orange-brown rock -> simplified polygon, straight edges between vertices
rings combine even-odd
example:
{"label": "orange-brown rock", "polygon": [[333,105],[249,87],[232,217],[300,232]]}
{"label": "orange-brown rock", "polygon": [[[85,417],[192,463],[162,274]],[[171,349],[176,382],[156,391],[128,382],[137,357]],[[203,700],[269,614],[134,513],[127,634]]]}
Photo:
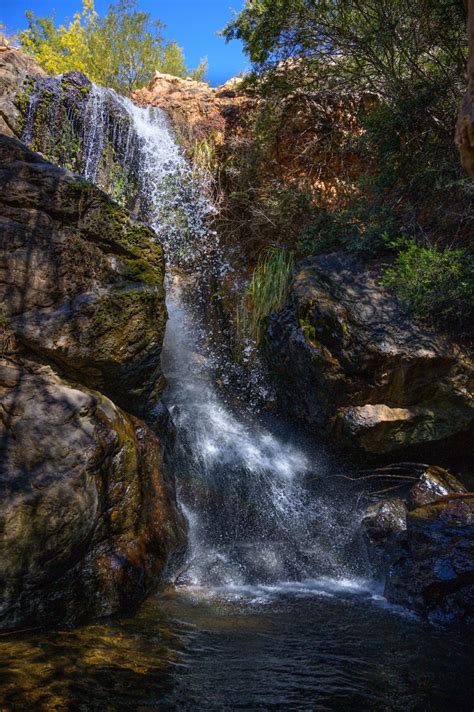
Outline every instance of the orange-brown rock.
{"label": "orange-brown rock", "polygon": [[214,88],[205,83],[157,72],[148,86],[135,92],[132,98],[137,104],[156,106],[166,110],[185,145],[189,147],[194,145],[194,142],[213,136],[213,140],[218,144],[222,143],[227,133],[238,121],[244,110],[254,104],[255,100],[243,93],[237,92],[239,79],[231,80],[221,87]]}
{"label": "orange-brown rock", "polygon": [[[348,149],[349,139],[362,132],[357,117],[357,107],[362,98],[337,97],[311,93],[297,92],[289,96],[276,110],[279,115],[277,131],[266,144],[267,155],[259,169],[261,186],[272,183],[276,177],[284,184],[309,192],[321,205],[331,209],[341,208],[357,190],[357,180],[363,168],[361,159]],[[167,112],[184,146],[192,151],[197,141],[211,138],[214,145],[222,148],[221,158],[232,157],[250,153],[253,142],[261,143],[263,138],[254,136],[255,110],[264,106],[263,101],[241,87],[241,79],[233,78],[215,89],[207,84],[156,72],[148,87],[136,91],[132,98],[139,105],[158,106]]]}
{"label": "orange-brown rock", "polygon": [[10,136],[16,136],[21,116],[21,112],[15,100],[26,86],[30,78],[36,76],[46,76],[44,70],[30,57],[16,48],[9,46],[4,40],[0,45],[0,132]]}

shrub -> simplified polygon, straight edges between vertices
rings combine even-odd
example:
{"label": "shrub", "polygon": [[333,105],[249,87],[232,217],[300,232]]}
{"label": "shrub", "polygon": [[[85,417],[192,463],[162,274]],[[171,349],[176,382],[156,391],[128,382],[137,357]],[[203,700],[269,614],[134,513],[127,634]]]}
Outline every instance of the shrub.
{"label": "shrub", "polygon": [[357,205],[352,208],[337,212],[329,212],[325,210],[318,210],[310,225],[302,232],[297,243],[298,252],[303,255],[316,254],[344,249],[364,257],[372,257],[386,252],[394,247],[392,243],[394,228],[392,217],[389,212],[380,211],[376,214],[366,210],[361,205]]}
{"label": "shrub", "polygon": [[447,248],[441,251],[431,247],[423,247],[412,242],[400,252],[391,265],[385,268],[381,284],[395,291],[404,305],[416,315],[433,320],[446,320],[455,321],[461,329],[474,315],[474,260],[465,250]]}

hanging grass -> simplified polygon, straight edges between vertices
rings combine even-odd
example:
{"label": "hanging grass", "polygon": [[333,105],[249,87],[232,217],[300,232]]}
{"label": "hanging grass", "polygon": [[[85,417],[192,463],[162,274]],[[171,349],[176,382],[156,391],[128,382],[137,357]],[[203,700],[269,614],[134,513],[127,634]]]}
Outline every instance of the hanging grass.
{"label": "hanging grass", "polygon": [[241,352],[246,346],[258,347],[262,340],[264,319],[267,315],[283,306],[287,297],[290,278],[294,263],[293,253],[281,248],[270,246],[261,253],[251,278],[247,286],[242,300],[237,309],[236,320],[237,334]]}

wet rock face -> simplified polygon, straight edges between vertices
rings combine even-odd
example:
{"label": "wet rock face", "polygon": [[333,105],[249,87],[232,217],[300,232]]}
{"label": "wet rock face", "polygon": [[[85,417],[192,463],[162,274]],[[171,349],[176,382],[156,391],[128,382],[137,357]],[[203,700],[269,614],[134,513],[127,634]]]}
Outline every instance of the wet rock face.
{"label": "wet rock face", "polygon": [[361,526],[363,534],[367,544],[369,558],[375,573],[385,575],[391,562],[397,551],[400,539],[406,531],[407,506],[400,498],[378,502],[369,506],[362,520]]}
{"label": "wet rock face", "polygon": [[160,355],[166,320],[163,285],[164,269],[163,251],[150,230],[130,217],[96,188],[77,177],[48,163],[14,139],[0,137],[0,178],[1,230],[0,295],[3,306],[2,320],[20,343],[63,369],[86,385],[99,390],[132,413],[142,416],[150,414],[158,403],[163,384],[160,366]]}
{"label": "wet rock face", "polygon": [[420,507],[408,513],[406,537],[400,550],[400,556],[391,566],[385,589],[385,595],[389,601],[410,607],[424,614],[432,621],[447,621],[464,620],[474,623],[474,494],[452,494]]}
{"label": "wet rock face", "polygon": [[468,359],[454,344],[445,343],[442,338],[414,323],[401,308],[394,297],[378,284],[377,274],[361,264],[352,256],[337,253],[307,259],[297,268],[291,288],[290,304],[279,313],[270,315],[264,351],[275,376],[284,407],[314,430],[330,432],[339,440],[373,453],[387,453],[416,444],[443,440],[458,432],[468,431],[474,421],[474,403],[468,387],[474,371]]}
{"label": "wet rock face", "polygon": [[15,48],[1,45],[0,50],[0,132],[9,136],[18,136],[22,119],[21,101],[20,97],[26,91],[30,81],[37,77],[45,77],[45,73],[34,60]]}
{"label": "wet rock face", "polygon": [[[468,493],[462,484],[448,471],[436,466],[425,467],[413,465],[413,474],[419,475],[411,488],[403,498],[381,500],[369,506],[360,524],[374,573],[385,581],[385,596],[389,601],[414,610],[432,621],[449,622],[474,619],[474,494]],[[409,480],[410,464],[403,468],[402,479]],[[402,468],[394,465],[391,477]]]}
{"label": "wet rock face", "polygon": [[[74,623],[131,609],[160,581],[169,562],[184,546],[184,522],[176,504],[173,482],[164,466],[163,409],[160,398],[163,382],[159,364],[166,317],[163,286],[163,253],[150,230],[136,221],[92,185],[40,158],[15,139],[0,136],[0,297],[0,463],[0,627],[9,628]],[[137,415],[155,427],[153,432]]]}
{"label": "wet rock face", "polygon": [[466,489],[451,473],[444,469],[436,466],[430,466],[426,470],[411,489],[409,495],[409,502],[411,506],[417,507],[432,503],[441,497],[453,494],[460,494],[467,493]]}

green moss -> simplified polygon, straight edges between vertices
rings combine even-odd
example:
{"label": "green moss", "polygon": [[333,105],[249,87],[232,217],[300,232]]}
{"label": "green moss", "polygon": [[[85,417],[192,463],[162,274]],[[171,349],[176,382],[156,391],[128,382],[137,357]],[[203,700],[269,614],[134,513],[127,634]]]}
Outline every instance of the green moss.
{"label": "green moss", "polygon": [[16,96],[15,100],[15,104],[18,109],[20,113],[20,117],[17,128],[17,132],[20,136],[25,128],[26,115],[30,102],[31,95],[34,84],[34,80],[30,79],[27,83],[24,90]]}
{"label": "green moss", "polygon": [[0,327],[4,329],[9,327],[10,323],[10,320],[7,314],[6,306],[2,303],[0,306]]}
{"label": "green moss", "polygon": [[131,321],[134,316],[139,316],[140,326],[143,330],[145,339],[150,340],[155,335],[160,318],[164,316],[164,290],[135,289],[118,289],[99,300],[96,304],[92,320],[94,328],[92,332],[95,337],[99,337],[107,332],[111,332],[115,344],[119,345],[122,340],[128,344],[128,330],[132,328]]}
{"label": "green moss", "polygon": [[316,338],[316,334],[315,327],[310,323],[303,319],[299,319],[299,325],[303,332],[306,339],[310,341],[315,342]]}
{"label": "green moss", "polygon": [[134,221],[123,208],[107,198],[106,194],[94,193],[94,209],[88,210],[84,216],[82,226],[88,233],[100,238],[109,243],[114,243],[128,252],[130,256],[145,260],[159,273],[164,274],[164,262],[162,246],[155,239],[154,233],[144,224]]}
{"label": "green moss", "polygon": [[140,281],[150,286],[154,286],[158,287],[162,286],[163,278],[162,272],[156,268],[145,259],[128,259],[123,261],[126,268],[125,276],[134,281]]}

